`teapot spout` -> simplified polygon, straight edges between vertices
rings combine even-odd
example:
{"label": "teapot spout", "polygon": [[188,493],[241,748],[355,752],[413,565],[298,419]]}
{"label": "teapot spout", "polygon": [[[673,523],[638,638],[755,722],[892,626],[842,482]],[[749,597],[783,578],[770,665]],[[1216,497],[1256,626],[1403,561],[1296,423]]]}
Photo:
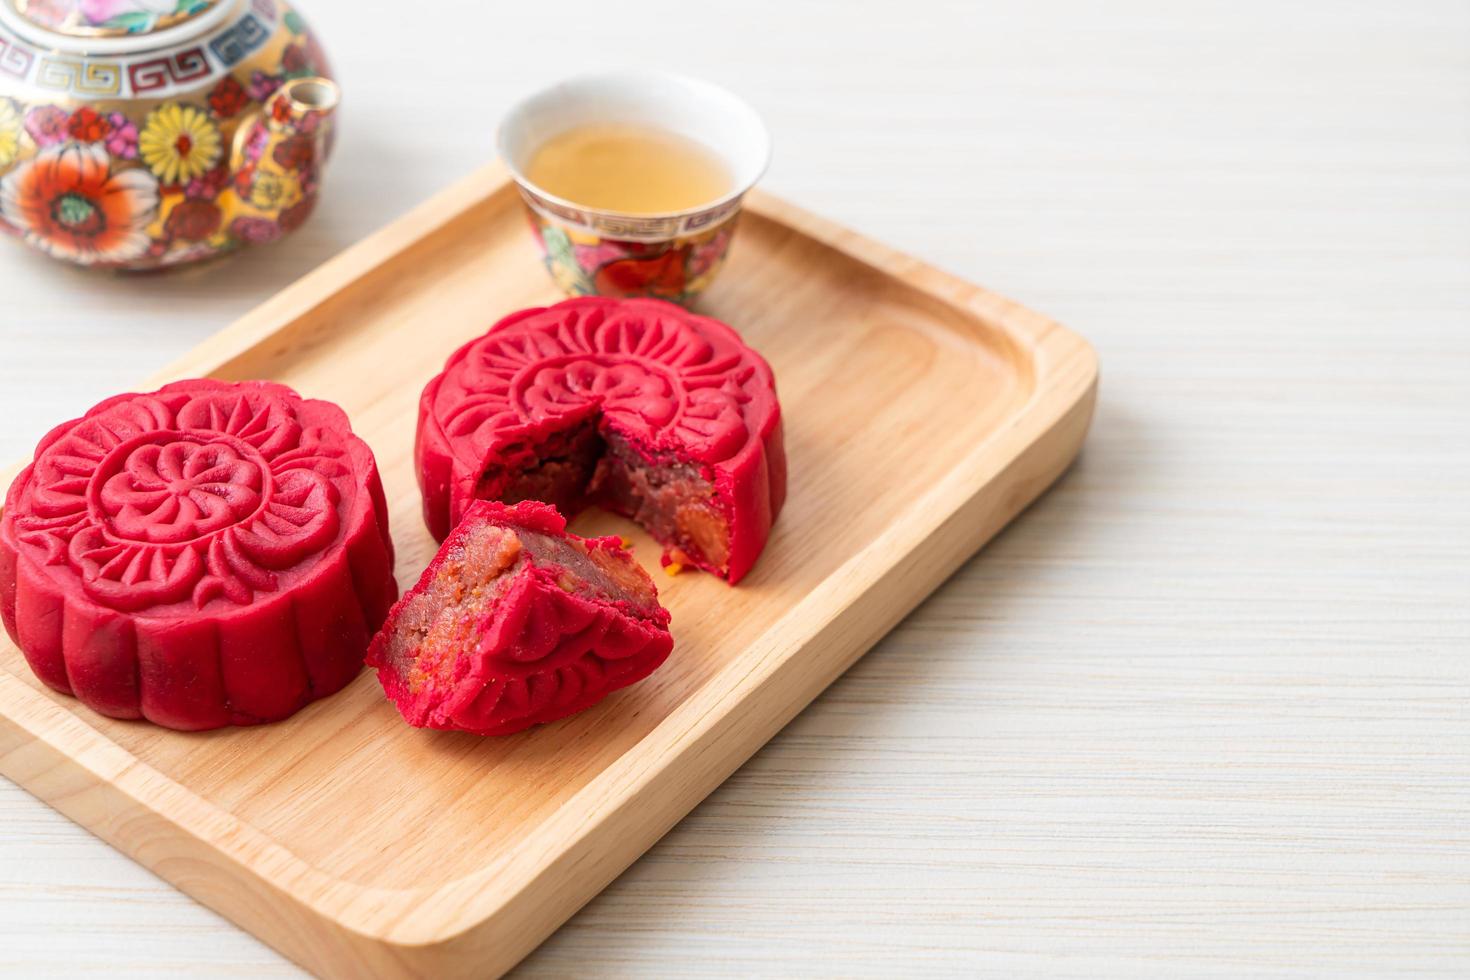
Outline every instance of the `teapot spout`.
{"label": "teapot spout", "polygon": [[333,142],[335,113],[340,102],[340,88],[326,77],[308,77],[290,80],[271,96],[260,113],[241,124],[233,149],[234,187],[243,219],[232,222],[232,233],[245,244],[270,241],[298,227],[314,209],[323,169]]}
{"label": "teapot spout", "polygon": [[271,97],[266,106],[267,122],[294,134],[325,136],[330,130],[329,124],[337,109],[341,98],[340,88],[330,79],[320,76],[313,76],[289,80]]}

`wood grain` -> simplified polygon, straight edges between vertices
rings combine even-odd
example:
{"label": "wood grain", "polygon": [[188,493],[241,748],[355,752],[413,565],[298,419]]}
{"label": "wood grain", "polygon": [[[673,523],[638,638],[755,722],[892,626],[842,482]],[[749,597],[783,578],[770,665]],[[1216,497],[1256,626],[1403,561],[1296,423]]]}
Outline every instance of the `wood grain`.
{"label": "wood grain", "polygon": [[[0,772],[312,970],[326,976],[472,977],[506,971],[657,839],[1062,472],[1076,454],[1091,419],[1097,369],[1091,348],[1054,322],[763,194],[752,195],[741,223],[738,252],[699,307],[738,326],[771,363],[780,387],[790,468],[789,500],[758,565],[737,590],[708,575],[665,577],[660,597],[674,616],[678,655],[650,679],[571,719],[499,740],[408,729],[366,673],[345,691],[277,724],[198,735],[104,718],[39,684],[14,646],[0,641]],[[404,588],[416,580],[437,547],[424,526],[411,452],[418,394],[446,357],[503,313],[557,298],[532,249],[519,197],[498,164],[470,177],[307,277],[140,386],[144,391],[180,377],[269,378],[341,405],[379,460]],[[575,523],[588,533],[627,532],[653,574],[658,547],[622,520],[590,512]]]}
{"label": "wood grain", "polygon": [[[567,71],[644,59],[730,84],[762,109],[777,138],[771,190],[1076,326],[1097,345],[1105,368],[1098,413],[1080,462],[1044,497],[519,968],[517,976],[1463,976],[1470,971],[1469,650],[1470,315],[1470,9],[1460,0],[1397,3],[929,0],[702,5],[525,4],[435,3],[463,29],[410,40],[400,18],[365,19],[351,0],[307,0],[347,91],[341,145],[319,213],[291,240],[194,273],[146,282],[85,277],[0,247],[0,461],[27,454],[46,427],[155,370],[331,255],[488,159],[495,118],[518,95]],[[8,976],[301,976],[301,970],[8,783],[0,782],[0,972]]]}

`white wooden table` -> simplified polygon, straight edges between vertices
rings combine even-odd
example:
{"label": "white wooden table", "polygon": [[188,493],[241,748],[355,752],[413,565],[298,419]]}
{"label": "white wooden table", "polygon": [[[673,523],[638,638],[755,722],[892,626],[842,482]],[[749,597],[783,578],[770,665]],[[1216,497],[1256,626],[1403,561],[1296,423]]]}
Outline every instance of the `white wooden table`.
{"label": "white wooden table", "polygon": [[[1102,399],[1091,440],[1075,470],[641,861],[522,965],[524,976],[740,975],[1470,973],[1470,16],[1464,2],[932,2],[758,0],[737,5],[437,2],[410,9],[442,22],[419,36],[403,14],[366,22],[355,0],[307,0],[347,90],[343,137],[322,209],[292,241],[200,271],[146,280],[82,276],[9,247],[0,258],[0,459],[23,456],[45,429],[150,372],[330,255],[488,158],[496,118],[516,95],[565,72],[648,60],[736,86],[768,115],[778,142],[770,189],[1056,316],[1094,341],[1103,361]],[[0,782],[0,974],[297,975],[288,962],[11,786]]]}

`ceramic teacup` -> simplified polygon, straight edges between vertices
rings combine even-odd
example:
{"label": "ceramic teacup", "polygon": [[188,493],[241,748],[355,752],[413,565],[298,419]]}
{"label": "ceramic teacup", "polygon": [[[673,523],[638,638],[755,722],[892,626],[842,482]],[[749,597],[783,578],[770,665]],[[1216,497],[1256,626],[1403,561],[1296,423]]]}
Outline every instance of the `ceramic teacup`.
{"label": "ceramic teacup", "polygon": [[[668,73],[624,71],[580,76],[549,87],[514,105],[497,134],[499,151],[517,181],[551,276],[570,295],[651,296],[687,304],[713,280],[729,249],[743,197],[766,170],[772,141],[760,117],[744,100],[709,82]],[[718,154],[733,181],[727,194],[694,208],[668,213],[634,215],[585,207],[546,192],[526,177],[531,158],[546,140],[581,125],[623,123],[656,127],[695,140]]]}

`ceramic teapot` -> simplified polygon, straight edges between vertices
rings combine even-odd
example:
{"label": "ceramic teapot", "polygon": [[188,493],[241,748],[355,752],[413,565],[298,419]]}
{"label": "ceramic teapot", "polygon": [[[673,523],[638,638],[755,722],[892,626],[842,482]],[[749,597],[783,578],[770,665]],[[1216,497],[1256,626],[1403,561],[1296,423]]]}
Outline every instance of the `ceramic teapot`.
{"label": "ceramic teapot", "polygon": [[322,50],[299,14],[282,0],[0,0],[0,229],[57,258],[83,266],[140,270],[166,267],[216,256],[243,245],[271,242],[303,223],[315,204],[339,95]]}

